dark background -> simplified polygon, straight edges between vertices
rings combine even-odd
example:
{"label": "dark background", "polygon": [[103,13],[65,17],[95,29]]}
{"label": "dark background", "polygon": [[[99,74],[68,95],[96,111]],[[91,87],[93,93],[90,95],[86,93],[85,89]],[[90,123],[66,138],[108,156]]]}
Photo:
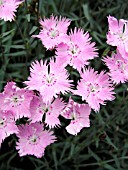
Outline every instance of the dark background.
{"label": "dark background", "polygon": [[[16,137],[13,135],[5,139],[1,146],[0,153],[0,170],[68,170],[77,170],[81,169],[92,170],[128,170],[128,100],[127,83],[116,86],[115,93],[116,91],[116,99],[112,102],[107,102],[107,106],[102,106],[99,113],[94,113],[93,110],[90,117],[91,123],[91,128],[85,128],[76,136],[69,135],[64,128],[68,122],[66,122],[61,117],[62,124],[63,126],[59,129],[55,129],[55,133],[58,139],[58,141],[46,148],[45,155],[40,160],[33,156],[25,156],[20,158],[15,148]],[[45,59],[50,57],[52,53],[44,48],[40,40],[30,37],[39,33],[39,18],[48,17],[52,14],[65,16],[71,19],[72,21],[70,28],[80,27],[89,32],[92,37],[92,40],[96,42],[99,54],[99,58],[94,59],[90,64],[98,71],[107,69],[101,61],[102,56],[109,55],[115,49],[106,44],[106,34],[108,29],[107,16],[111,15],[119,19],[128,19],[128,0],[26,0],[19,8],[16,14],[16,20],[12,22],[8,22],[0,21],[0,90],[2,91],[6,81],[12,80],[17,82],[20,87],[23,87],[22,82],[26,80],[29,73],[28,67],[33,60],[42,58]]]}

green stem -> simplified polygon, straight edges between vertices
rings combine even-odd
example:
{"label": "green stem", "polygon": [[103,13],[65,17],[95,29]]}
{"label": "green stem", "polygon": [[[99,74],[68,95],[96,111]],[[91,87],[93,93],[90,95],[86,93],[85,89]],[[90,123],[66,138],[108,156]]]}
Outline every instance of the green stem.
{"label": "green stem", "polygon": [[[99,162],[91,163],[87,164],[75,165],[75,167],[81,167],[94,166],[98,166],[96,165],[101,166],[105,164],[110,163],[115,161],[115,159],[111,159],[109,160]],[[124,156],[124,157],[117,158],[117,160],[119,160],[128,159],[128,156]]]}
{"label": "green stem", "polygon": [[18,24],[16,20],[15,22],[17,27],[19,31],[21,37],[24,43],[25,48],[26,52],[26,65],[28,60],[29,55],[28,46],[27,42],[21,30],[21,29]]}

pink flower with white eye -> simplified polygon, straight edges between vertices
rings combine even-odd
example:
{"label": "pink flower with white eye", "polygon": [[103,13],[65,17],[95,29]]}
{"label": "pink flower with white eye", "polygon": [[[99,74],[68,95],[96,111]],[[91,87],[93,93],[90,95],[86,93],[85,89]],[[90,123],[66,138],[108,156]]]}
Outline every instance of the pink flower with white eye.
{"label": "pink flower with white eye", "polygon": [[117,84],[119,83],[123,83],[127,81],[128,81],[128,60],[124,59],[117,50],[117,54],[113,54],[112,57],[109,57],[103,58],[103,60],[107,66],[109,68],[110,72],[109,74],[113,82]]}
{"label": "pink flower with white eye", "polygon": [[43,63],[42,59],[40,62],[38,61],[33,62],[30,69],[30,77],[28,77],[28,81],[25,81],[25,85],[26,84],[28,89],[32,90],[36,90],[39,91],[42,96],[44,102],[47,103],[51,102],[54,96],[56,98],[58,93],[65,93],[66,91],[70,91],[70,83],[73,81],[68,80],[68,74],[66,70],[67,69],[62,68],[56,61],[56,63],[52,62],[49,64],[50,68],[50,71],[48,71],[48,65],[44,64]]}
{"label": "pink flower with white eye", "polygon": [[110,80],[109,81],[109,76],[102,71],[99,75],[96,70],[95,72],[94,69],[90,68],[88,69],[86,69],[81,75],[81,80],[78,84],[77,89],[75,93],[76,94],[82,96],[82,100],[84,100],[88,103],[90,107],[96,111],[99,111],[100,107],[100,104],[104,105],[106,100],[110,100],[111,101],[115,99],[116,98],[112,95],[116,94],[113,92],[114,88],[113,89],[112,84]]}
{"label": "pink flower with white eye", "polygon": [[33,100],[31,102],[30,107],[31,117],[30,119],[32,123],[42,121],[43,116],[45,113],[45,123],[51,128],[55,127],[60,126],[60,123],[59,118],[58,118],[65,106],[65,104],[61,101],[62,100],[58,98],[48,104],[44,103],[42,97],[40,96],[41,97],[34,96]]}
{"label": "pink flower with white eye", "polygon": [[91,38],[90,39],[89,34],[88,32],[84,33],[85,32],[81,29],[74,28],[74,33],[72,30],[71,32],[66,41],[67,41],[66,43],[62,43],[58,45],[56,53],[57,57],[57,60],[64,66],[66,66],[68,64],[72,66],[79,71],[81,71],[81,68],[85,67],[83,66],[89,64],[88,60],[95,58],[93,57],[98,57],[98,53],[96,51],[95,45],[94,41],[93,43],[90,42]]}
{"label": "pink flower with white eye", "polygon": [[14,114],[15,119],[16,119],[24,117],[28,117],[32,116],[30,114],[30,103],[33,97],[33,92],[28,90],[18,88],[14,82],[8,82],[4,89],[4,92],[0,94],[0,107],[3,111],[4,110],[12,111]]}
{"label": "pink flower with white eye", "polygon": [[4,139],[12,134],[16,133],[16,134],[18,133],[18,129],[16,125],[14,120],[14,116],[12,112],[10,111],[4,111],[0,110],[0,146],[1,144]]}
{"label": "pink flower with white eye", "polygon": [[126,20],[120,19],[119,21],[115,18],[111,16],[108,16],[109,30],[107,34],[107,43],[113,46],[117,46],[117,48],[122,56],[124,58],[128,58],[128,35],[127,37],[128,33],[128,21]]}
{"label": "pink flower with white eye", "polygon": [[73,135],[77,135],[77,133],[79,133],[82,128],[86,127],[90,127],[90,122],[89,117],[91,110],[91,109],[88,104],[80,104],[76,103],[71,99],[70,99],[68,104],[66,108],[64,110],[62,114],[62,116],[66,118],[67,119],[71,119],[71,120],[70,124],[66,127],[67,132]]}
{"label": "pink flower with white eye", "polygon": [[17,143],[16,149],[19,150],[18,152],[20,156],[31,155],[33,155],[37,157],[37,158],[41,158],[44,154],[45,148],[52,143],[54,143],[56,139],[52,132],[46,130],[45,131],[43,126],[44,125],[37,122],[28,125],[28,124],[20,126],[19,127],[19,134],[18,132],[17,136],[19,139]]}
{"label": "pink flower with white eye", "polygon": [[10,21],[10,23],[13,19],[14,21],[15,13],[17,10],[17,9],[19,6],[23,1],[23,0],[22,1],[14,0],[0,0],[0,19],[4,19],[4,21]]}
{"label": "pink flower with white eye", "polygon": [[47,49],[51,49],[54,48],[66,38],[67,34],[66,35],[68,27],[70,24],[70,20],[60,16],[58,19],[57,15],[55,18],[53,15],[51,17],[47,19],[45,17],[44,20],[40,20],[40,23],[42,28],[39,34],[40,35],[32,36],[35,37],[39,37],[37,38],[41,39],[42,43]]}

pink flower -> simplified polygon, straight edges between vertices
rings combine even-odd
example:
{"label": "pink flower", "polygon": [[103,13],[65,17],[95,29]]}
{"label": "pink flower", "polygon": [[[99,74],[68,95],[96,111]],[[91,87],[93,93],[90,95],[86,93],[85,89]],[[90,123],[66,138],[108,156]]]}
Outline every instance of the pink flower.
{"label": "pink flower", "polygon": [[50,65],[50,71],[48,71],[48,65],[44,64],[43,65],[43,61],[37,62],[39,61],[36,61],[32,63],[30,70],[30,77],[27,79],[29,80],[24,83],[29,86],[27,88],[31,90],[38,90],[42,96],[44,102],[47,103],[51,102],[54,96],[56,98],[58,93],[65,93],[65,92],[70,90],[70,85],[71,81],[66,79],[68,78],[68,76],[66,70],[58,65],[58,63],[51,62]]}
{"label": "pink flower", "polygon": [[57,56],[57,60],[59,60],[61,64],[63,64],[65,66],[68,64],[72,66],[79,71],[81,71],[81,68],[85,67],[83,66],[89,64],[88,60],[95,58],[93,57],[98,57],[97,54],[96,50],[98,50],[94,47],[95,45],[95,43],[91,43],[90,41],[91,39],[88,32],[84,33],[85,32],[81,29],[74,28],[74,33],[72,30],[68,38],[66,43],[62,43],[58,45],[56,54]]}
{"label": "pink flower", "polygon": [[11,82],[7,83],[7,84],[4,89],[4,92],[0,94],[0,107],[2,110],[6,110],[10,111],[9,110],[13,112],[14,114],[15,119],[22,118],[23,116],[26,117],[30,117],[30,110],[29,112],[30,103],[33,97],[33,92],[26,90],[18,88],[14,82]]}
{"label": "pink flower", "polygon": [[121,82],[122,83],[126,82],[127,80],[128,82],[128,60],[124,59],[117,50],[117,54],[113,54],[112,57],[107,57],[103,59],[103,60],[109,69],[110,71],[109,75],[110,75],[113,82],[117,84]]}
{"label": "pink flower", "polygon": [[125,58],[127,58],[128,56],[128,35],[127,37],[128,33],[128,21],[126,20],[120,19],[118,22],[116,18],[109,16],[108,19],[109,26],[109,30],[107,36],[107,43],[113,46],[117,46],[118,49],[121,55]]}
{"label": "pink flower", "polygon": [[70,24],[70,20],[65,18],[59,17],[58,19],[57,15],[55,18],[53,15],[48,19],[40,20],[40,23],[42,28],[39,34],[40,35],[34,36],[32,37],[36,37],[40,38],[43,44],[47,49],[51,49],[55,47],[65,39],[68,27]]}
{"label": "pink flower", "polygon": [[111,83],[109,79],[109,76],[102,71],[99,75],[96,70],[95,72],[94,69],[90,68],[83,71],[85,72],[81,74],[82,79],[81,80],[78,84],[77,89],[75,93],[78,95],[82,96],[82,100],[86,100],[90,107],[96,111],[99,111],[100,107],[100,104],[105,104],[104,101],[106,100],[110,100],[110,101],[114,100],[115,97],[113,96],[114,92],[113,93],[114,88],[113,88]]}
{"label": "pink flower", "polygon": [[64,111],[63,112],[62,116],[63,116],[68,119],[72,119],[71,120],[70,124],[66,127],[67,132],[73,135],[77,135],[77,133],[79,133],[81,129],[85,127],[89,127],[90,125],[89,114],[90,116],[91,109],[88,104],[80,104],[76,103],[71,99],[70,99],[68,104]]}
{"label": "pink flower", "polygon": [[16,148],[18,150],[20,156],[30,155],[34,155],[38,158],[41,158],[44,154],[45,148],[56,140],[55,136],[53,136],[53,133],[46,130],[44,130],[43,124],[41,124],[37,122],[38,123],[29,124],[28,126],[28,124],[20,126],[19,127],[19,134],[18,132],[17,137],[19,138],[19,142],[18,140]]}
{"label": "pink flower", "polygon": [[16,133],[16,134],[18,133],[18,129],[16,125],[15,126],[14,116],[12,112],[10,111],[4,111],[0,110],[0,145],[4,139],[12,134]]}
{"label": "pink flower", "polygon": [[58,98],[48,104],[45,104],[43,101],[41,95],[40,97],[34,96],[33,100],[31,101],[30,108],[31,116],[30,121],[31,119],[33,123],[36,122],[42,121],[43,116],[45,113],[45,123],[51,128],[61,125],[60,124],[59,118],[58,118],[62,111],[65,106],[63,102]]}
{"label": "pink flower", "polygon": [[10,23],[13,19],[14,21],[15,13],[18,7],[23,1],[11,0],[0,0],[0,19],[4,19],[4,21],[10,21]]}

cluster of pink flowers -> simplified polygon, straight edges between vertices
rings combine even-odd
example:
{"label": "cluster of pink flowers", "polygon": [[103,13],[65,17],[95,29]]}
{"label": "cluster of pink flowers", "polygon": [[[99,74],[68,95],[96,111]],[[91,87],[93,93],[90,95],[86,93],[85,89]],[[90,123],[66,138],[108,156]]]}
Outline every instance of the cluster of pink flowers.
{"label": "cluster of pink flowers", "polygon": [[[75,28],[67,33],[68,27],[71,21],[68,19],[61,17],[56,17],[52,15],[51,17],[40,20],[41,28],[39,35],[33,35],[33,37],[39,38],[42,42],[43,46],[48,50],[55,50],[55,55],[51,57],[50,61],[36,60],[30,65],[30,75],[24,83],[26,88],[21,88],[17,87],[15,82],[8,82],[0,96],[0,131],[1,129],[0,144],[7,137],[12,134],[16,134],[18,140],[16,148],[18,151],[20,156],[28,155],[34,155],[39,158],[43,156],[46,147],[57,140],[57,139],[53,133],[53,128],[57,128],[61,127],[60,117],[62,116],[66,119],[70,119],[70,122],[66,129],[69,134],[76,135],[84,128],[90,126],[90,117],[91,109],[98,113],[101,105],[105,105],[107,101],[115,100],[114,83],[118,84],[118,83],[127,81],[128,79],[127,68],[128,70],[127,61],[128,52],[127,47],[127,21],[123,20],[117,21],[114,17],[108,16],[109,26],[109,30],[107,36],[107,43],[113,46],[117,46],[117,53],[115,53],[110,57],[103,58],[103,60],[110,70],[109,74],[104,71],[99,73],[89,66],[91,60],[98,56],[97,49],[94,42],[91,42],[90,34],[79,28]],[[77,70],[80,74],[80,78],[75,89],[73,85],[73,80],[69,79],[70,73],[68,71],[67,66]],[[72,98],[76,95],[81,96],[81,103],[76,103]],[[23,118],[26,120],[26,124],[18,124],[15,122]],[[63,96],[68,93],[70,97],[68,102],[65,101]],[[2,1],[3,4],[6,1]]]}
{"label": "cluster of pink flowers", "polygon": [[109,29],[107,35],[107,43],[112,46],[116,46],[116,53],[113,53],[111,57],[107,56],[108,57],[103,58],[103,60],[109,69],[109,76],[110,76],[112,81],[116,84],[123,83],[128,81],[128,21],[123,19],[120,19],[119,21],[115,18],[111,16],[108,17]]}
{"label": "cluster of pink flowers", "polygon": [[[19,139],[19,141],[16,148],[19,150],[19,154],[22,156],[27,154],[34,155],[38,157],[40,157],[44,154],[44,150],[47,145],[54,142],[56,138],[54,137],[52,132],[48,131],[44,131],[44,123],[40,123],[40,119],[39,118],[37,123],[35,120],[35,123],[28,121],[28,123],[24,125],[17,125],[16,122],[19,119],[24,118],[22,117],[32,119],[32,106],[30,110],[30,107],[35,97],[34,92],[29,90],[23,89],[19,89],[14,82],[8,82],[4,89],[3,93],[0,94],[0,106],[1,110],[0,111],[0,129],[1,133],[0,140],[0,144],[4,139],[10,135],[15,133]],[[38,112],[40,117],[41,112]],[[43,108],[39,108],[42,109],[43,111]]]}

